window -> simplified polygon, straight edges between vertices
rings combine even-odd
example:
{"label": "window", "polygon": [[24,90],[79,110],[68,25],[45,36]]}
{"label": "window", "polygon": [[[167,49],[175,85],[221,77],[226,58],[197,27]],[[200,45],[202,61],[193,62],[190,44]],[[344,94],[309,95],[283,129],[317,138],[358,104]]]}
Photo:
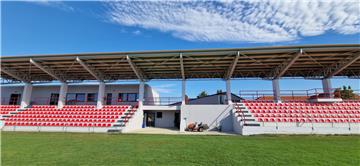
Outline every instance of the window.
{"label": "window", "polygon": [[107,95],[106,102],[107,105],[111,105],[112,103],[112,93],[108,93]]}
{"label": "window", "polygon": [[157,118],[162,118],[162,112],[157,112],[156,115]]}
{"label": "window", "polygon": [[95,93],[88,93],[87,96],[87,101],[90,102],[96,102],[97,100],[97,94]]}
{"label": "window", "polygon": [[119,93],[118,98],[118,102],[126,102],[128,97],[127,98],[127,93]]}
{"label": "window", "polygon": [[68,93],[66,99],[66,104],[76,104],[76,94],[74,93]]}
{"label": "window", "polygon": [[67,103],[70,104],[77,104],[79,102],[85,102],[85,93],[68,93],[66,99]]}
{"label": "window", "polygon": [[138,99],[138,94],[136,93],[119,93],[118,98],[118,102],[136,102]]}
{"label": "window", "polygon": [[129,93],[128,96],[128,101],[133,102],[137,101],[137,94],[135,93]]}
{"label": "window", "polygon": [[83,93],[77,93],[76,96],[76,101],[79,102],[85,102],[85,94]]}

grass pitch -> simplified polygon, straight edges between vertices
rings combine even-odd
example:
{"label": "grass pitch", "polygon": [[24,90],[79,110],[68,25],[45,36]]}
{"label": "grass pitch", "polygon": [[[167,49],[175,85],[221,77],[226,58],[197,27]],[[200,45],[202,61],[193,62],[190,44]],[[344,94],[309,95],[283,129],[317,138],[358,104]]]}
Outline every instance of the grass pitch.
{"label": "grass pitch", "polygon": [[6,166],[11,165],[98,165],[353,165],[357,166],[360,165],[360,136],[250,136],[206,136],[164,135],[129,135],[125,134],[121,135],[95,134],[61,133],[34,133],[12,132],[2,132],[2,145],[1,149],[2,165]]}

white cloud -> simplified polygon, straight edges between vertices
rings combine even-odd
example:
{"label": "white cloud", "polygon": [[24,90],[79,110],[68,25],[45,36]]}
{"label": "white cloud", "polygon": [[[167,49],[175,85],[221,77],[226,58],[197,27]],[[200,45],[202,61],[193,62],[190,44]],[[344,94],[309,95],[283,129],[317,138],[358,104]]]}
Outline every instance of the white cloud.
{"label": "white cloud", "polygon": [[49,0],[33,0],[35,1],[30,0],[25,2],[30,2],[36,4],[46,6],[53,7],[66,11],[74,11],[74,8],[72,6],[68,5],[65,3],[61,1]]}
{"label": "white cloud", "polygon": [[176,84],[161,84],[163,85],[154,86],[152,87],[160,93],[169,94],[174,92],[174,90],[175,92],[174,87],[176,87]]}
{"label": "white cloud", "polygon": [[136,30],[132,32],[134,35],[140,35],[142,32],[140,30]]}
{"label": "white cloud", "polygon": [[351,1],[347,0],[342,1],[338,0],[318,1],[314,0],[290,1],[282,1],[267,1],[166,1],[132,1],[106,2],[108,9],[108,16],[110,20],[121,25],[141,27],[147,29],[155,29],[163,32],[170,33],[175,37],[190,41],[204,41],[211,42],[215,41],[238,42],[279,42],[296,40],[305,36],[314,36],[323,34],[330,31],[342,34],[355,34],[360,32],[360,7],[358,0]]}

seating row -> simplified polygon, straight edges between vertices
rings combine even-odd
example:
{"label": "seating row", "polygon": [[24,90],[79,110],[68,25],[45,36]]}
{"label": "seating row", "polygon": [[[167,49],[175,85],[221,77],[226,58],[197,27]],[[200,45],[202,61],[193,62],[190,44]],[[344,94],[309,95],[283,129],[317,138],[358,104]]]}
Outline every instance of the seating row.
{"label": "seating row", "polygon": [[10,121],[22,121],[27,122],[25,121],[40,122],[105,122],[112,123],[116,121],[115,119],[98,119],[80,118],[7,118],[5,121],[5,122]]}
{"label": "seating row", "polygon": [[336,110],[340,109],[355,110],[359,110],[360,108],[360,107],[354,106],[335,107],[331,106],[327,107],[310,107],[298,106],[300,107],[295,106],[291,107],[287,106],[246,106],[250,109],[319,109]]}
{"label": "seating row", "polygon": [[93,111],[88,112],[87,110],[86,112],[80,111],[23,111],[18,113],[19,114],[41,114],[45,115],[50,114],[54,114],[71,115],[120,115],[124,112],[120,112],[114,111],[112,112],[108,111],[110,112]]}
{"label": "seating row", "polygon": [[[242,103],[277,103],[273,100],[241,100]],[[283,101],[282,104],[287,103],[295,103],[293,104],[302,103],[309,103],[308,101],[298,100],[299,101],[295,100],[291,100],[293,101]],[[341,102],[337,102],[334,104],[349,103],[357,103],[360,101],[358,100],[344,100]],[[322,103],[311,103],[314,104],[324,104]]]}
{"label": "seating row", "polygon": [[[94,105],[66,105],[62,108],[96,108],[96,106]],[[128,105],[107,105],[103,106],[103,108],[127,108],[130,106]],[[54,105],[32,105],[31,108],[56,108],[56,106]],[[1,105],[0,107],[1,109]]]}
{"label": "seating row", "polygon": [[299,103],[267,103],[255,102],[251,102],[249,103],[245,103],[245,105],[250,106],[256,106],[254,105],[261,106],[360,106],[360,102],[351,102],[333,103],[325,103],[327,104],[321,103],[303,103],[305,102]]}
{"label": "seating row", "polygon": [[26,114],[22,115],[11,116],[8,118],[87,118],[92,119],[90,118],[107,119],[117,119],[121,116],[119,115],[52,115],[34,114]]}
{"label": "seating row", "polygon": [[360,110],[260,110],[254,109],[256,110],[250,110],[251,113],[299,113],[316,114],[360,114]]}
{"label": "seating row", "polygon": [[121,116],[130,106],[107,106],[102,109],[97,109],[92,105],[67,105],[62,109],[58,109],[54,106],[46,105],[33,105],[33,108],[28,108],[23,111],[19,112],[8,117],[2,119],[5,123],[6,126],[60,126],[64,127],[68,126],[85,127],[110,127],[112,123],[116,122],[116,119],[119,119]]}
{"label": "seating row", "polygon": [[18,108],[21,106],[17,105],[0,105],[0,108]]}
{"label": "seating row", "polygon": [[254,117],[315,117],[332,118],[360,118],[360,115],[348,114],[347,115],[341,114],[323,115],[325,114],[253,114]]}
{"label": "seating row", "polygon": [[3,115],[7,115],[11,112],[12,112],[16,111],[19,107],[19,105],[0,105],[0,116],[2,117]]}
{"label": "seating row", "polygon": [[5,124],[7,126],[44,126],[61,127],[110,127],[113,125],[110,123],[95,123],[77,122],[14,122],[6,121]]}
{"label": "seating row", "polygon": [[110,108],[100,109],[88,108],[90,109],[82,108],[73,108],[59,109],[55,109],[39,108],[29,108],[25,110],[30,111],[125,111],[128,109],[120,108]]}
{"label": "seating row", "polygon": [[313,123],[359,123],[360,121],[360,119],[350,119],[344,118],[340,119],[330,118],[319,118],[315,119],[309,118],[257,118],[257,121],[262,122],[294,122]]}

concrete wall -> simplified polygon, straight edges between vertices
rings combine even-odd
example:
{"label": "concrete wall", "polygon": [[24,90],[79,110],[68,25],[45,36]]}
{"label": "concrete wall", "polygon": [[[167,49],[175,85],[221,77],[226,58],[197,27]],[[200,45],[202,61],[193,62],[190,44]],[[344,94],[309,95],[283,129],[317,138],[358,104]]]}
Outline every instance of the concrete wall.
{"label": "concrete wall", "polygon": [[[1,97],[1,104],[5,105],[9,104],[10,95],[13,94],[22,94],[23,90],[24,87],[22,86],[2,86],[0,87],[1,93],[0,91]],[[20,104],[21,99],[20,97],[19,104]]]}
{"label": "concrete wall", "polygon": [[[31,97],[31,104],[49,104],[49,100],[52,93],[59,93],[60,85],[38,85],[34,84]],[[112,93],[112,98],[113,104],[116,104],[119,93],[138,93],[138,89],[139,85],[137,84],[113,85],[109,84],[111,85],[106,85],[105,92],[106,97],[108,93]],[[23,85],[11,85],[13,86],[5,85],[1,85],[1,104],[8,104],[9,102],[10,96],[12,93],[17,94],[23,94]],[[98,93],[98,85],[94,84],[95,85],[72,85],[70,84],[68,88],[68,93],[85,93],[86,96],[88,92],[89,93]],[[150,86],[146,85],[145,96],[149,98],[154,97],[159,97],[159,94],[153,89]],[[122,104],[134,104],[137,102],[122,102]],[[95,102],[86,104],[96,104]]]}
{"label": "concrete wall", "polygon": [[155,89],[146,84],[145,87],[145,92],[144,96],[145,100],[144,100],[147,105],[153,105],[153,104],[158,102],[159,100],[160,95],[159,94]]}
{"label": "concrete wall", "polygon": [[[156,110],[146,110],[145,113],[155,113],[155,127],[166,128],[170,128],[175,127],[174,123],[175,117],[175,112],[177,111],[172,111],[168,110],[164,111],[165,110],[158,111],[160,110],[154,111]],[[162,112],[162,118],[157,118],[156,113],[158,112]]]}
{"label": "concrete wall", "polygon": [[138,108],[134,114],[133,114],[132,118],[129,119],[129,121],[124,128],[122,128],[121,132],[126,133],[126,132],[130,132],[135,130],[140,129],[142,128],[143,118],[144,118],[142,109]]}
{"label": "concrete wall", "polygon": [[212,95],[214,96],[203,97],[195,100],[191,100],[187,103],[190,104],[200,104],[198,105],[203,104],[224,104],[225,102],[226,95]]}
{"label": "concrete wall", "polygon": [[34,105],[40,104],[39,105],[45,104],[49,104],[50,97],[52,93],[59,94],[60,86],[49,86],[45,87],[41,86],[34,86],[32,91],[30,103]]}
{"label": "concrete wall", "polygon": [[216,130],[217,127],[221,126],[222,131],[227,132],[232,132],[233,130],[233,121],[232,106],[230,105],[184,105],[181,109],[181,123],[186,123],[185,127],[186,126],[190,123],[199,122],[197,123],[203,122],[201,123],[209,125],[209,130]]}
{"label": "concrete wall", "polygon": [[[195,105],[203,105],[208,104],[212,105],[219,104],[227,104],[227,98],[226,93],[221,94],[211,95],[208,96],[196,99],[189,100],[188,104]],[[240,101],[240,98],[237,96],[232,94],[232,100],[235,101]]]}
{"label": "concrete wall", "polygon": [[315,124],[312,127],[311,124],[300,126],[298,126],[298,128],[296,123],[288,123],[284,124],[269,124],[265,126],[254,127],[248,126],[244,126],[241,133],[238,134],[246,135],[267,134],[360,134],[360,124],[358,123],[350,123],[352,124],[344,123],[338,123],[334,126],[333,127],[331,123]]}

